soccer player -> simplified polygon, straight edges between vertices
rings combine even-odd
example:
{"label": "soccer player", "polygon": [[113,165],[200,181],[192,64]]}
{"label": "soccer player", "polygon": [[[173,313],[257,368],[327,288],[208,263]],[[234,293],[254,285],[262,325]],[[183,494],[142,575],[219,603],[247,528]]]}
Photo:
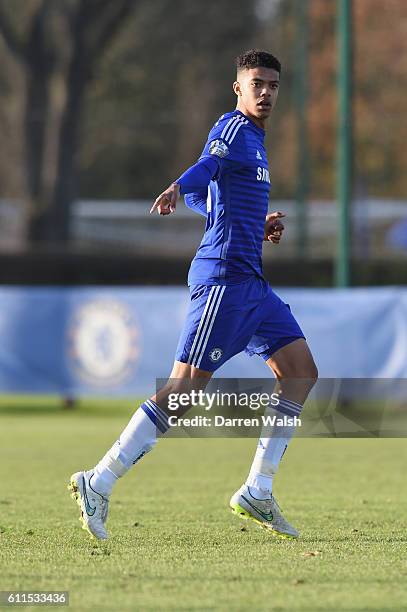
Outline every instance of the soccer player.
{"label": "soccer player", "polygon": [[[139,407],[117,441],[93,469],[72,474],[69,487],[80,507],[83,527],[97,538],[107,539],[106,523],[109,497],[115,482],[156,445],[157,437],[168,431],[167,397],[172,392],[204,388],[215,371],[231,357],[242,351],[261,356],[278,380],[280,401],[275,409],[279,415],[298,416],[317,377],[317,370],[303,334],[290,309],[272,290],[262,274],[262,244],[264,240],[278,243],[283,228],[279,212],[268,215],[270,176],[264,144],[266,122],[275,105],[279,91],[281,64],[273,55],[264,51],[250,50],[237,58],[237,75],[233,87],[237,100],[236,109],[221,116],[211,130],[200,159],[157,197],[151,210],[163,215],[174,213],[179,195],[185,195],[187,205],[206,217],[205,233],[189,271],[190,307],[176,352],[174,364],[168,384]],[[247,479],[230,500],[231,509],[243,518],[249,518],[279,537],[297,538],[299,533],[284,518],[272,492],[273,479],[295,428],[288,426],[261,437]]]}

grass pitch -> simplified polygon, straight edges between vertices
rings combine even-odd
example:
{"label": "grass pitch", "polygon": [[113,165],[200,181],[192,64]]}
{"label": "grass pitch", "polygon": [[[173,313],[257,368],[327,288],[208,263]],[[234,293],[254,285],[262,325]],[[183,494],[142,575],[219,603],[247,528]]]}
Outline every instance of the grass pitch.
{"label": "grass pitch", "polygon": [[407,447],[405,440],[294,439],[283,461],[274,491],[287,516],[302,533],[299,541],[279,540],[255,526],[239,520],[228,511],[228,499],[246,476],[255,448],[255,439],[165,439],[118,484],[113,494],[108,525],[111,538],[105,543],[96,542],[80,529],[77,506],[70,498],[65,486],[71,473],[94,464],[119,434],[133,410],[133,402],[86,402],[74,410],[62,410],[51,400],[39,399],[36,404],[31,401],[0,402],[0,590],[69,590],[71,610],[285,610],[290,611],[407,610],[407,561],[406,552],[407,494],[405,474]]}

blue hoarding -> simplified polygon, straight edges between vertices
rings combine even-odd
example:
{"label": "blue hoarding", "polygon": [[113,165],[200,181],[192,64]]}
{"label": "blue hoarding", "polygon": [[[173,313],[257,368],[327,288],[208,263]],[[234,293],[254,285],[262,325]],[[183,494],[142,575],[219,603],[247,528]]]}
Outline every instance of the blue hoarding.
{"label": "blue hoarding", "polygon": [[[55,393],[77,396],[82,394],[131,396],[152,392],[157,378],[169,375],[176,346],[188,305],[188,290],[184,288],[139,287],[135,288],[25,288],[5,287],[0,289],[0,393]],[[315,357],[321,377],[407,377],[407,290],[399,288],[339,289],[282,289],[276,291],[291,307],[302,327]],[[267,371],[261,358],[240,354],[222,367],[217,374],[227,377],[263,377]]]}

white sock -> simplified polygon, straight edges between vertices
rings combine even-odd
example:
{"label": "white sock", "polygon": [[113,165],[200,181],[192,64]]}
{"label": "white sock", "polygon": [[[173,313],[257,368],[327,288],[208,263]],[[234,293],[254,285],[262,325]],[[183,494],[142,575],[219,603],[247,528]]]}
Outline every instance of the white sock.
{"label": "white sock", "polygon": [[[254,496],[262,499],[270,496],[272,492],[273,478],[286,449],[295,431],[295,425],[280,426],[274,425],[274,427],[267,426],[263,427],[251,469],[245,484],[250,487]],[[268,408],[265,414],[275,416],[278,418],[285,416],[293,417],[301,415],[302,405],[284,398],[280,398],[278,406]]]}
{"label": "white sock", "polygon": [[117,480],[122,476],[149,451],[156,445],[157,435],[165,434],[169,427],[167,414],[153,401],[149,399],[136,411],[117,441],[94,468],[94,473],[91,479],[91,486],[99,493],[105,496],[110,495],[112,489]]}

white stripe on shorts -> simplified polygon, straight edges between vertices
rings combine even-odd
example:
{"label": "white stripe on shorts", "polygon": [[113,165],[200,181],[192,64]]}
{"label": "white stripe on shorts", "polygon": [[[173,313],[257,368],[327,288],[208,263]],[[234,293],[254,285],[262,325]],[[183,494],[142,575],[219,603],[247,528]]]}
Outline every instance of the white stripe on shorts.
{"label": "white stripe on shorts", "polygon": [[223,286],[220,292],[212,315],[210,318],[209,327],[208,327],[198,359],[196,362],[195,367],[199,368],[203,356],[213,327],[218,310],[224,293],[227,286]]}
{"label": "white stripe on shorts", "polygon": [[191,364],[194,353],[201,334],[202,329],[204,325],[206,318],[208,312],[211,307],[211,305],[215,296],[215,292],[219,292],[220,286],[212,286],[208,296],[204,311],[201,317],[194,340],[187,362],[189,364]]}
{"label": "white stripe on shorts", "polygon": [[195,367],[199,367],[204,352],[213,326],[220,303],[226,287],[218,285],[213,287],[210,292],[204,312],[201,318],[191,351],[188,360],[189,363]]}

